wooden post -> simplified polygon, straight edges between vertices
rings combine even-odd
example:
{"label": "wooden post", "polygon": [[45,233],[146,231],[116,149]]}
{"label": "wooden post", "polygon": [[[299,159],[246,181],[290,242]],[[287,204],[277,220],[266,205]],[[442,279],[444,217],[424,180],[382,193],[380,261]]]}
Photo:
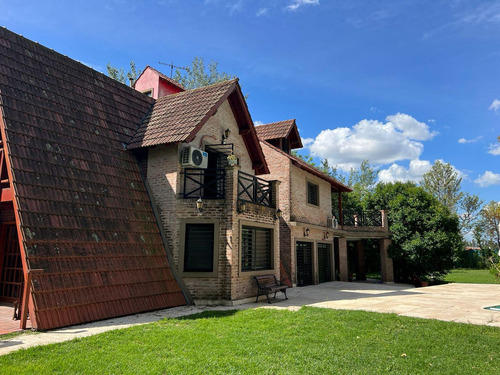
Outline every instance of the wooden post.
{"label": "wooden post", "polygon": [[42,273],[44,269],[34,269],[32,270],[28,270],[25,280],[23,291],[23,299],[21,309],[21,314],[20,329],[26,329],[28,312],[29,298],[30,296],[32,276],[35,273]]}

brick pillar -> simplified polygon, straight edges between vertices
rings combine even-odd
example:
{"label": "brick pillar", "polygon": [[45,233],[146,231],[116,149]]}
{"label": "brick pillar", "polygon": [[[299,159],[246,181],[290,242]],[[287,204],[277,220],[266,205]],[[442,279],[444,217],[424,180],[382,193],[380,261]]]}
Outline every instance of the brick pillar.
{"label": "brick pillar", "polygon": [[347,242],[346,238],[339,238],[339,252],[340,274],[340,280],[343,281],[348,281],[348,259],[347,246]]}
{"label": "brick pillar", "polygon": [[366,280],[366,268],[365,261],[364,242],[361,240],[357,240],[359,241],[356,241],[357,254],[358,262],[358,269],[356,275],[356,280]]}
{"label": "brick pillar", "polygon": [[233,299],[233,296],[237,294],[236,289],[236,285],[231,281],[237,279],[239,275],[239,226],[237,210],[237,198],[238,174],[240,167],[238,164],[233,166],[226,166],[226,191],[225,202],[226,220],[221,221],[222,237],[219,242],[219,246],[223,246],[222,260],[219,253],[219,278],[223,278],[223,298],[229,300]]}
{"label": "brick pillar", "polygon": [[380,247],[381,269],[381,273],[382,281],[386,283],[394,283],[394,274],[393,263],[392,259],[388,256],[388,252],[387,250],[391,242],[391,239],[381,239],[380,242]]}

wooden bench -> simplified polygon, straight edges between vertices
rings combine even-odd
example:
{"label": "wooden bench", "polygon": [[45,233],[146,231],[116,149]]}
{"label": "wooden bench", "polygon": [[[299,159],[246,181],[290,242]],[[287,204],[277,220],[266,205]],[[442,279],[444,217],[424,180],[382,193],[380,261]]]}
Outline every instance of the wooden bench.
{"label": "wooden bench", "polygon": [[276,293],[281,292],[285,295],[285,299],[289,299],[286,294],[286,289],[290,287],[282,283],[278,282],[275,275],[269,274],[270,275],[255,276],[253,277],[257,283],[258,291],[255,303],[256,302],[257,304],[259,296],[264,295],[266,296],[269,304],[271,303],[269,296],[269,294],[274,293],[274,298],[276,298]]}

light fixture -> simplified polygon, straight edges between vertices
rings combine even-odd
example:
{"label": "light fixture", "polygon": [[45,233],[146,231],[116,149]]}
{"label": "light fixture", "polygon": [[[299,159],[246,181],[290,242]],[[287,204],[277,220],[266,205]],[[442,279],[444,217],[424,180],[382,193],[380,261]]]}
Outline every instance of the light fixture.
{"label": "light fixture", "polygon": [[242,201],[238,206],[238,211],[239,213],[243,213],[246,212],[247,206],[246,207],[246,202]]}
{"label": "light fixture", "polygon": [[329,238],[329,232],[324,232],[324,240],[330,239]]}
{"label": "light fixture", "polygon": [[310,229],[308,228],[306,228],[304,232],[304,236],[307,237],[308,237],[310,233]]}
{"label": "light fixture", "polygon": [[278,208],[275,213],[275,219],[278,219],[282,217],[282,211]]}
{"label": "light fixture", "polygon": [[222,144],[225,144],[226,139],[228,139],[231,133],[231,131],[228,127],[226,130],[225,129],[222,135]]}
{"label": "light fixture", "polygon": [[200,196],[198,200],[196,202],[196,207],[198,211],[198,215],[202,215],[203,207],[203,202],[201,196]]}

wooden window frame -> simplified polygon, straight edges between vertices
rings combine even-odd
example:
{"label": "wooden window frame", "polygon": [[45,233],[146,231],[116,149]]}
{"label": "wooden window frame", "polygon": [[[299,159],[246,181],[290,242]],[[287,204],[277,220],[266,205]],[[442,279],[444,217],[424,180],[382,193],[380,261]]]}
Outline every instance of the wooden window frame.
{"label": "wooden window frame", "polygon": [[[306,179],[306,204],[309,206],[316,207],[320,207],[320,185],[310,180]],[[310,186],[315,186],[315,187],[317,190],[317,204],[309,202],[309,192]]]}
{"label": "wooden window frame", "polygon": [[[270,273],[274,273],[276,268],[275,259],[275,252],[276,246],[280,246],[275,243],[276,228],[274,225],[254,222],[241,220],[239,227],[239,234],[240,232],[239,241],[239,270],[243,275],[248,276],[265,275]],[[242,248],[243,240],[242,235],[243,231],[243,227],[249,227],[261,229],[267,229],[271,231],[270,238],[270,252],[271,268],[267,269],[259,270],[242,270]]]}
{"label": "wooden window frame", "polygon": [[[215,220],[197,219],[181,219],[180,222],[179,247],[179,255],[178,268],[180,276],[188,278],[195,277],[217,277],[218,275],[219,242],[219,238],[220,234],[219,229],[219,222]],[[213,264],[212,271],[202,272],[184,272],[185,248],[186,226],[190,224],[213,224],[214,226],[213,260]]]}

